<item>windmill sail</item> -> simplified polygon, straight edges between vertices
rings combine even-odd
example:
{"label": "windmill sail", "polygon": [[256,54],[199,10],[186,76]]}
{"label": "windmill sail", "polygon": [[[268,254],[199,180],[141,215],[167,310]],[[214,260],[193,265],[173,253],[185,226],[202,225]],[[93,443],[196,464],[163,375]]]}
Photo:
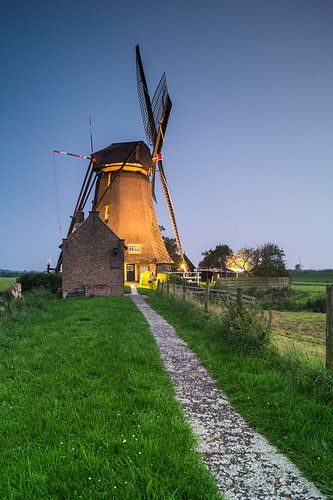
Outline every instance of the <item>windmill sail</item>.
{"label": "windmill sail", "polygon": [[[162,187],[172,227],[180,255],[184,266],[186,267],[183,250],[181,244],[173,206],[161,158],[161,153],[172,105],[168,91],[166,78],[164,72],[156,88],[152,101],[150,99],[148,88],[144,72],[139,46],[137,44],[136,49],[137,82],[139,102],[144,126],[148,142],[153,148],[153,161],[157,162],[159,167],[159,173]],[[156,202],[155,191],[155,174],[156,162],[153,167],[151,186],[152,186],[152,196]]]}
{"label": "windmill sail", "polygon": [[176,242],[181,259],[184,265],[186,265],[185,262],[184,255],[177,226],[175,216],[174,210],[173,206],[164,171],[162,161],[159,164],[159,173],[162,187],[165,199],[169,214],[169,216],[173,230]]}
{"label": "windmill sail", "polygon": [[144,126],[148,144],[153,147],[156,139],[156,131],[154,119],[149,93],[142,62],[141,57],[139,45],[136,45],[136,58],[137,80],[137,84],[139,100],[140,107]]}
{"label": "windmill sail", "polygon": [[152,108],[155,126],[155,129],[158,130],[161,119],[163,115],[166,103],[167,97],[169,97],[168,92],[167,83],[165,73],[163,74],[160,81],[155,91],[152,101]]}

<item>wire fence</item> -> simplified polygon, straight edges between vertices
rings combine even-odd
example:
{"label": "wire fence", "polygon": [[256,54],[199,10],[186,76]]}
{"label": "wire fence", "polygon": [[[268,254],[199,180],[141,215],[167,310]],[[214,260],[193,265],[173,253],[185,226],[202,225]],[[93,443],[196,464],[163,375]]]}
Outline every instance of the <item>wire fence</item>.
{"label": "wire fence", "polygon": [[[207,280],[205,288],[199,286],[191,285],[184,278],[182,284],[173,283],[169,280],[164,283],[159,283],[158,289],[169,294],[175,294],[182,297],[185,301],[186,298],[195,300],[199,303],[203,304],[206,312],[209,310],[210,305],[217,304],[221,305],[236,302],[240,305],[243,304],[250,306],[254,306],[257,302],[255,297],[244,294],[242,288],[224,289],[214,289],[210,288],[210,284]],[[327,298],[326,329],[326,340],[325,344],[326,350],[326,368],[333,371],[333,286],[327,286],[326,290]],[[315,344],[323,345],[325,343],[317,340],[301,338],[296,340],[306,341]],[[288,335],[280,335],[287,337],[292,338]]]}

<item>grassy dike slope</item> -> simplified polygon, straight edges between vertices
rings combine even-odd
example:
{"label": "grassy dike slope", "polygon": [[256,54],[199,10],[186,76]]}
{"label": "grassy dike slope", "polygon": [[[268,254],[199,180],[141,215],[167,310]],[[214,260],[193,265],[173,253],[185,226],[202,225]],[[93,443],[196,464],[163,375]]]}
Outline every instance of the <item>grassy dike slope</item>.
{"label": "grassy dike slope", "polygon": [[0,324],[0,430],[1,434],[0,473],[0,498],[106,498],[133,499],[148,498],[165,499],[176,498],[209,499],[219,498],[214,481],[207,473],[198,454],[193,449],[194,439],[174,397],[174,389],[160,361],[158,349],[143,317],[129,298],[96,297],[87,299],[52,300],[45,311],[22,313],[17,322]]}

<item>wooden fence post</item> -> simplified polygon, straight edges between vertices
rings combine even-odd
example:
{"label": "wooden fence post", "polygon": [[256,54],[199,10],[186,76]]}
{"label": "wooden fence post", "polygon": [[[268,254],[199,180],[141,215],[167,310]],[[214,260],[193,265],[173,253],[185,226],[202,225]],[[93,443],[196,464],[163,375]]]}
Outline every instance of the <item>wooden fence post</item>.
{"label": "wooden fence post", "polygon": [[183,300],[185,300],[186,290],[186,282],[185,278],[183,278],[182,287],[182,292]]}
{"label": "wooden fence post", "polygon": [[237,304],[240,308],[242,305],[242,288],[237,288]]}
{"label": "wooden fence post", "polygon": [[169,294],[170,290],[170,280],[168,279],[166,283],[167,289],[167,294]]}
{"label": "wooden fence post", "polygon": [[209,312],[208,311],[209,297],[209,287],[210,283],[208,279],[206,282],[205,295],[205,313]]}
{"label": "wooden fence post", "polygon": [[327,308],[326,309],[326,368],[332,370],[333,368],[333,286],[327,286],[326,289]]}

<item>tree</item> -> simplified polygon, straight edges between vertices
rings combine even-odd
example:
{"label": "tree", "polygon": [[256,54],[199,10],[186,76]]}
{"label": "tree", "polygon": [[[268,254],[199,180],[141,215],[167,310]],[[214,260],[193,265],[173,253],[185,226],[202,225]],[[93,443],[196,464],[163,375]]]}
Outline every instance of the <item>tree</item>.
{"label": "tree", "polygon": [[[176,271],[180,268],[181,264],[182,264],[180,255],[178,251],[178,247],[175,238],[168,237],[161,234],[166,248],[171,258],[174,262],[171,266],[172,271]],[[161,233],[165,232],[165,227],[161,225],[159,226]]]}
{"label": "tree", "polygon": [[227,261],[227,268],[236,272],[245,272],[250,275],[260,277],[281,277],[289,275],[286,268],[284,251],[278,245],[268,242],[256,248],[242,248],[235,254],[229,257]]}
{"label": "tree", "polygon": [[253,271],[254,276],[271,277],[279,277],[288,276],[285,260],[285,254],[283,250],[277,245],[271,242],[267,242],[257,248],[257,255],[255,259]]}
{"label": "tree", "polygon": [[199,267],[204,268],[217,268],[226,271],[226,264],[228,257],[232,255],[232,249],[227,245],[218,244],[214,249],[211,249],[201,253],[205,257],[199,263]]}
{"label": "tree", "polygon": [[178,252],[178,249],[177,244],[175,238],[171,238],[166,236],[163,236],[163,240],[167,250],[170,256],[174,262],[174,266],[172,263],[171,267],[173,271],[177,270],[180,267],[181,263],[181,258]]}
{"label": "tree", "polygon": [[258,251],[253,248],[246,248],[246,247],[238,250],[235,254],[228,257],[226,265],[228,270],[236,272],[244,272],[248,274],[252,274],[257,258]]}

